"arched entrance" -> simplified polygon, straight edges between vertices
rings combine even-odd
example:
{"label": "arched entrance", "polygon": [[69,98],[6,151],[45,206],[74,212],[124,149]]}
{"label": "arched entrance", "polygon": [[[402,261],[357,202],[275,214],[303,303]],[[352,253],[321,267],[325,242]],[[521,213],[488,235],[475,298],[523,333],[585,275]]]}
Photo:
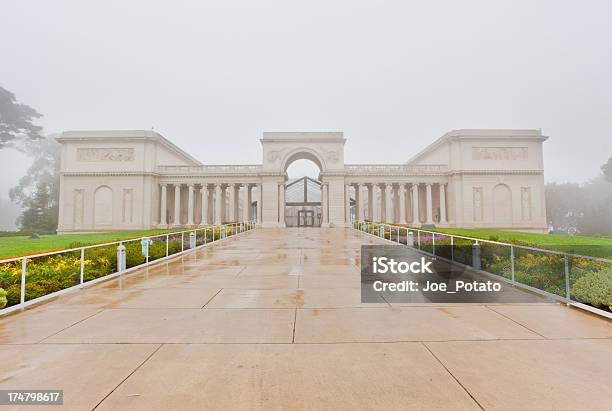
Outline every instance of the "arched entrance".
{"label": "arched entrance", "polygon": [[[308,160],[314,163],[319,170],[318,178],[313,179],[320,181],[320,190],[321,226],[347,226],[346,211],[344,204],[345,193],[344,178],[344,146],[345,140],[342,133],[327,132],[323,133],[273,133],[265,133],[261,141],[263,149],[262,178],[262,227],[283,227],[287,225],[285,219],[287,186],[292,187],[292,181],[287,179],[287,169],[295,162],[301,160]],[[309,184],[307,179],[306,186]]]}
{"label": "arched entrance", "polygon": [[310,160],[302,158],[294,161],[287,166],[287,181],[285,185],[285,223],[287,227],[320,227],[322,222],[321,197],[321,183],[319,179],[320,169],[316,163]]}

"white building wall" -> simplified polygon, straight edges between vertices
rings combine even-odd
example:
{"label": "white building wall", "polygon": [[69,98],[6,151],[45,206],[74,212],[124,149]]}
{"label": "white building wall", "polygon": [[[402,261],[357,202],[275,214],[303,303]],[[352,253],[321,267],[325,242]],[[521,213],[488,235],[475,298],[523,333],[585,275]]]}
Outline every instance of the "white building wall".
{"label": "white building wall", "polygon": [[[419,221],[424,224],[427,215],[426,184],[431,184],[431,215],[439,217],[440,185],[446,185],[446,221],[441,225],[453,227],[484,227],[541,231],[546,231],[542,150],[544,138],[539,130],[456,130],[442,136],[404,165],[382,165],[346,166],[344,162],[344,138],[342,133],[263,133],[263,165],[243,166],[204,166],[154,131],[80,131],[64,133],[59,140],[63,145],[60,184],[60,211],[58,232],[83,231],[147,229],[160,226],[161,183],[167,186],[166,205],[170,215],[164,226],[170,226],[174,221],[174,187],[181,186],[180,225],[188,223],[188,185],[194,185],[193,223],[201,222],[201,185],[207,184],[211,194],[209,201],[209,222],[219,211],[211,195],[219,185],[226,191],[229,184],[262,186],[261,223],[264,227],[282,226],[279,186],[286,181],[286,169],[293,161],[304,158],[314,161],[321,169],[320,176],[328,191],[326,208],[330,226],[347,225],[345,193],[347,185],[360,184],[366,197],[366,186],[384,184],[402,185],[410,194],[412,185],[419,184]],[[96,206],[96,191],[106,185],[112,192],[112,202],[106,207]],[[412,200],[409,194],[406,198],[406,218],[411,222]],[[377,198],[375,219],[380,219],[382,208],[380,194]],[[373,206],[365,199],[362,215],[370,215],[366,208]],[[242,208],[241,195],[237,196],[238,210]],[[509,194],[505,194],[503,186],[508,186]],[[258,201],[258,193],[252,199]]]}

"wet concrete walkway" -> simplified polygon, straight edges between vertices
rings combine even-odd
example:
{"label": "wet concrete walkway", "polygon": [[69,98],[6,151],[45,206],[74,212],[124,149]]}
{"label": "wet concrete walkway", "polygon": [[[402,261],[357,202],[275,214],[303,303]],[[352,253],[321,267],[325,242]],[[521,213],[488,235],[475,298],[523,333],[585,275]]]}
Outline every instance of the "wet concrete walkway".
{"label": "wet concrete walkway", "polygon": [[265,229],[251,233],[61,298],[10,317],[0,318],[0,389],[64,389],[65,409],[85,410],[252,409],[450,409],[612,409],[612,322],[558,304],[406,305],[360,303],[359,247],[383,241],[346,229]]}

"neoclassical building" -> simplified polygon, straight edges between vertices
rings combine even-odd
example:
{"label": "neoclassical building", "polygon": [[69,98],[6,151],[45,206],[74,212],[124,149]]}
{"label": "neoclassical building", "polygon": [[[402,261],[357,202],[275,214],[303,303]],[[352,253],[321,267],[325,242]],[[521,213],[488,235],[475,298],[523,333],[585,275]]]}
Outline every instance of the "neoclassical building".
{"label": "neoclassical building", "polygon": [[546,139],[539,130],[454,130],[442,136],[404,164],[346,164],[344,160],[345,137],[339,132],[265,132],[261,140],[263,156],[261,165],[210,165],[202,163],[154,131],[66,131],[57,139],[62,145],[59,232],[151,229],[161,227],[187,227],[243,220],[256,220],[263,227],[285,227],[286,168],[297,159],[309,159],[320,168],[318,204],[321,226],[344,227],[354,219],[403,223],[416,226],[504,228],[513,230],[546,231],[542,144]]}

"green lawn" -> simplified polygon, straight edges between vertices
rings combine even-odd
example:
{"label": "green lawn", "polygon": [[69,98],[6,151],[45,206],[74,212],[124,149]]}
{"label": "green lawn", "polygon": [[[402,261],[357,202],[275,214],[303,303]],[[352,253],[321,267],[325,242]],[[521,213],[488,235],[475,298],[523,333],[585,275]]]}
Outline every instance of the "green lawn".
{"label": "green lawn", "polygon": [[612,258],[612,237],[588,236],[575,236],[531,233],[508,231],[502,231],[491,229],[436,228],[427,230],[469,237],[510,243],[554,250],[564,252],[608,258]]}
{"label": "green lawn", "polygon": [[28,236],[20,236],[0,237],[0,258],[6,258],[40,253],[69,248],[70,244],[77,242],[89,245],[116,241],[137,238],[148,235],[161,234],[174,231],[172,230],[148,230],[144,231],[124,231],[89,233],[67,234],[58,235],[54,234],[50,235],[41,235],[39,239],[28,239]]}

